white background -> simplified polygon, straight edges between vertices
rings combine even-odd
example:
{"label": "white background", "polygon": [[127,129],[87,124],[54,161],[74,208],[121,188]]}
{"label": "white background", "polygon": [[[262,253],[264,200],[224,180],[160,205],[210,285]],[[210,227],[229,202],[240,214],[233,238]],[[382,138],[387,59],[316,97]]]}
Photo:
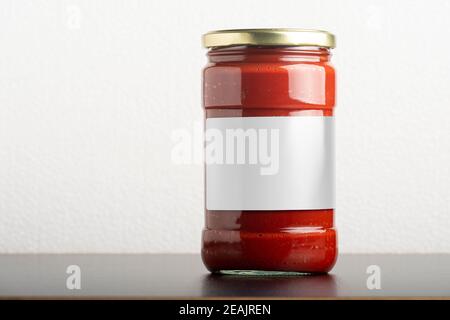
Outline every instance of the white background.
{"label": "white background", "polygon": [[211,29],[257,27],[298,27],[327,29],[337,34],[338,45],[333,60],[338,72],[337,138],[337,223],[341,252],[450,252],[450,127],[449,123],[450,109],[450,1],[298,1],[229,0],[225,1],[110,1],[41,1],[5,0],[0,2],[0,252],[198,252],[203,221],[203,179],[201,165],[176,165],[171,161],[172,133],[178,129],[192,130],[192,126],[202,118],[200,99],[200,71],[206,60],[200,41],[201,34]]}

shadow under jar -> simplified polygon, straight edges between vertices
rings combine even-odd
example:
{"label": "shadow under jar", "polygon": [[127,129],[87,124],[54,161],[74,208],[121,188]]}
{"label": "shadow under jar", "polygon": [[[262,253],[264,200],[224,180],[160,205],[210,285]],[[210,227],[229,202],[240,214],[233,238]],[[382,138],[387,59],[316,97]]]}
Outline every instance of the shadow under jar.
{"label": "shadow under jar", "polygon": [[208,62],[203,72],[203,102],[205,113],[205,226],[202,237],[202,260],[210,272],[233,273],[275,273],[279,272],[316,273],[329,272],[335,263],[337,255],[336,231],[334,227],[334,155],[333,110],[335,103],[335,72],[330,62],[330,49],[334,47],[334,35],[324,31],[296,29],[253,29],[216,31],[205,34],[203,38],[204,46],[208,48]]}

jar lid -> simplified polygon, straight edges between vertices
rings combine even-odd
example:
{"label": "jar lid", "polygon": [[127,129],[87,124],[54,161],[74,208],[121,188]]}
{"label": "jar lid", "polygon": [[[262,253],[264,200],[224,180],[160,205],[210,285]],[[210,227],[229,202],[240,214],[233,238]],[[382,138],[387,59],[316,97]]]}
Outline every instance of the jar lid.
{"label": "jar lid", "polygon": [[271,46],[314,46],[328,48],[335,48],[335,36],[327,31],[303,29],[293,29],[277,28],[275,29],[246,29],[224,30],[212,31],[203,35],[203,46],[207,48],[237,45]]}

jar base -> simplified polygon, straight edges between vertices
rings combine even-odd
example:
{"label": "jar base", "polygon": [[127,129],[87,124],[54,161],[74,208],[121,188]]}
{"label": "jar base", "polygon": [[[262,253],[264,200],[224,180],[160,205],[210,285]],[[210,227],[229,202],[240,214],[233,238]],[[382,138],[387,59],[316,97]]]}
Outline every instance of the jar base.
{"label": "jar base", "polygon": [[259,277],[275,277],[298,276],[309,276],[314,275],[317,273],[305,272],[283,271],[258,270],[220,270],[213,273],[223,275],[239,276],[252,277],[250,276]]}
{"label": "jar base", "polygon": [[240,275],[254,275],[271,274],[294,275],[321,274],[329,272],[335,264],[337,256],[336,233],[333,228],[294,233],[290,232],[250,232],[225,230],[203,230],[203,236],[202,259],[207,269],[213,273]]}

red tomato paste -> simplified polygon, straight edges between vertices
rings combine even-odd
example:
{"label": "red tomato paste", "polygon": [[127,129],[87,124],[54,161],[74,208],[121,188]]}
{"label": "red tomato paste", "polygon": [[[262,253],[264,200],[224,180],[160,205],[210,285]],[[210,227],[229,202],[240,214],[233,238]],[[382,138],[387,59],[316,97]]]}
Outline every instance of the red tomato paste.
{"label": "red tomato paste", "polygon": [[[274,175],[258,171],[258,152],[251,163],[247,163],[252,146],[244,146],[245,153],[240,162],[234,163],[224,156],[206,164],[206,199],[205,226],[202,239],[202,256],[205,266],[212,272],[224,272],[234,270],[280,271],[306,273],[321,273],[330,271],[337,258],[336,231],[334,225],[334,169],[332,124],[335,101],[335,72],[330,62],[330,49],[334,47],[334,36],[323,31],[288,29],[256,29],[252,30],[232,30],[211,32],[204,36],[204,45],[209,48],[208,56],[209,62],[203,71],[203,100],[206,128],[215,130],[214,137],[224,134],[223,147],[230,128],[244,134],[243,143],[260,143],[272,132],[279,141],[276,149],[272,140],[271,151],[276,150],[279,157]],[[206,147],[213,142],[207,135]]]}

